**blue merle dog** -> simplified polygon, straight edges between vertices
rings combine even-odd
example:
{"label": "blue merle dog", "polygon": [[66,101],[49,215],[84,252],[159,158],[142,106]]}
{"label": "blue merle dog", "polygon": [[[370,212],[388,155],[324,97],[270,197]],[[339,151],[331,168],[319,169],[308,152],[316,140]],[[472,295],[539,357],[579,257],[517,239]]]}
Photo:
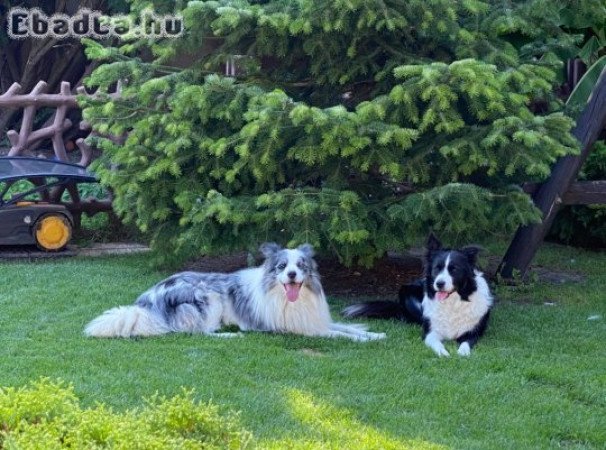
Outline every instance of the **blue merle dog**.
{"label": "blue merle dog", "polygon": [[265,258],[264,263],[260,267],[244,269],[230,274],[214,273],[180,272],[160,282],[142,294],[133,305],[117,307],[107,311],[88,324],[85,330],[86,335],[96,337],[128,337],[161,335],[172,332],[198,333],[208,335],[229,337],[235,334],[217,332],[225,325],[236,325],[243,331],[259,331],[300,334],[308,336],[343,337],[358,341],[366,341],[385,338],[385,334],[368,332],[363,325],[334,323],[331,318],[311,246],[306,244],[294,249],[285,249],[274,243],[264,243],[260,249]]}

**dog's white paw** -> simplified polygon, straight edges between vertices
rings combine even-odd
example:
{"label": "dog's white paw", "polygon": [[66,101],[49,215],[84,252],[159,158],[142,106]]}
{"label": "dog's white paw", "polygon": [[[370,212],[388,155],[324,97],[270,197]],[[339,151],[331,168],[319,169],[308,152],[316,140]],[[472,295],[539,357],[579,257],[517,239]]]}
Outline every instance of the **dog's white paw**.
{"label": "dog's white paw", "polygon": [[369,340],[378,340],[386,338],[386,333],[367,332],[366,334],[367,334]]}
{"label": "dog's white paw", "polygon": [[446,357],[450,356],[449,352],[446,349],[440,339],[439,335],[431,331],[425,338],[424,343],[429,347],[439,356],[442,357],[442,356]]}
{"label": "dog's white paw", "polygon": [[235,338],[244,336],[244,333],[240,332],[222,332],[220,333],[213,333],[210,335],[214,337],[225,338]]}
{"label": "dog's white paw", "polygon": [[441,348],[435,349],[434,350],[437,355],[441,357],[449,357],[450,355],[449,353],[444,346],[441,346]]}
{"label": "dog's white paw", "polygon": [[439,356],[442,357],[449,357],[450,355],[449,353],[441,342],[437,343],[434,343],[428,346]]}
{"label": "dog's white paw", "polygon": [[469,356],[471,353],[471,348],[468,342],[463,342],[459,347],[457,353],[461,356]]}
{"label": "dog's white paw", "polygon": [[349,337],[355,341],[362,342],[366,342],[376,340],[384,339],[387,335],[384,333],[365,332],[364,334],[349,336]]}

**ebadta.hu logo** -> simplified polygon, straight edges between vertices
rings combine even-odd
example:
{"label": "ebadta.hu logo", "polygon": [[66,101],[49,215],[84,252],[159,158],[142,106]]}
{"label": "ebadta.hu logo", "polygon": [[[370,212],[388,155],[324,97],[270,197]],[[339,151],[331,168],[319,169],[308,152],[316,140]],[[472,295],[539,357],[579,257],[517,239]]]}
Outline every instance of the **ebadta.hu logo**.
{"label": "ebadta.hu logo", "polygon": [[56,39],[88,37],[95,39],[120,38],[132,37],[139,38],[172,38],[181,36],[183,32],[183,18],[179,15],[157,15],[153,10],[143,10],[138,18],[126,15],[109,16],[97,11],[86,9],[78,10],[76,14],[71,16],[61,13],[48,15],[38,8],[27,9],[16,7],[8,10],[7,23],[7,31],[10,38],[14,39],[37,38],[44,38],[51,37]]}

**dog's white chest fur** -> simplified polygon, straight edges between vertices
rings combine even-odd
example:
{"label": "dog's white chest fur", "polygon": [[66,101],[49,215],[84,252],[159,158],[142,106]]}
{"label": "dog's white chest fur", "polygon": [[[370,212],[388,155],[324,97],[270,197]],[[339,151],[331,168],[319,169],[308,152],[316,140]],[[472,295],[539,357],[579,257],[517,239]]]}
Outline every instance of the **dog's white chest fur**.
{"label": "dog's white chest fur", "polygon": [[474,328],[480,320],[488,311],[492,304],[492,298],[486,281],[480,272],[476,271],[475,281],[477,285],[477,289],[473,294],[469,296],[469,301],[462,301],[458,293],[454,292],[445,301],[439,301],[435,299],[431,299],[426,295],[422,301],[423,316],[429,320],[431,332],[438,334],[442,339],[455,339]]}
{"label": "dog's white chest fur", "polygon": [[[298,299],[294,302],[289,302],[286,298],[285,291],[282,285],[278,284],[268,292],[264,292],[259,282],[261,278],[261,268],[242,271],[240,275],[243,284],[251,287],[251,296],[253,308],[253,314],[258,322],[273,331],[290,332],[306,335],[314,335],[327,333],[331,322],[330,312],[323,293],[316,295],[306,287],[302,287]],[[246,326],[241,323],[241,327]]]}
{"label": "dog's white chest fur", "polygon": [[285,332],[291,330],[297,334],[310,335],[325,333],[329,330],[329,326],[331,322],[330,315],[326,301],[323,296],[319,297],[304,287],[301,290],[299,298],[296,302],[290,302],[286,301],[282,286],[278,286],[269,292],[268,303],[274,302],[275,306],[273,310],[279,313],[273,315],[274,326],[279,330]]}

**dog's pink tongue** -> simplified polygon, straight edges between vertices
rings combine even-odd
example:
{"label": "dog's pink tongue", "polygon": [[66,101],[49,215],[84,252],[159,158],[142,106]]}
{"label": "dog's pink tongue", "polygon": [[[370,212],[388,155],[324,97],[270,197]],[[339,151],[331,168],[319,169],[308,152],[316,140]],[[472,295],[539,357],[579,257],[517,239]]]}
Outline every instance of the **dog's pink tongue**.
{"label": "dog's pink tongue", "polygon": [[288,301],[293,302],[294,302],[298,299],[299,293],[301,286],[302,285],[294,283],[284,284],[286,290],[286,294]]}
{"label": "dog's pink tongue", "polygon": [[437,293],[436,291],[436,296],[437,300],[442,301],[446,300],[446,299],[449,295],[449,293],[447,292],[442,291],[438,291]]}

